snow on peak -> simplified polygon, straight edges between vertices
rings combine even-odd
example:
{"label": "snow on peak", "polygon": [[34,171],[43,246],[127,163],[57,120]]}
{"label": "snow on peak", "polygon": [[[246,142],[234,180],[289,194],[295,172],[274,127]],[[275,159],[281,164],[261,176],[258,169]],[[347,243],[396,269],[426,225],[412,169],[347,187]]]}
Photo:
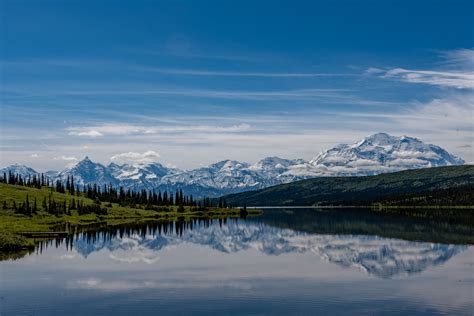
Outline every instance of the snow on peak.
{"label": "snow on peak", "polygon": [[443,149],[437,146],[424,143],[418,139],[406,136],[397,137],[384,133],[377,133],[366,137],[362,140],[350,145],[346,144],[342,144],[327,150],[321,153],[309,162],[316,168],[320,168],[325,175],[371,175],[386,172],[392,172],[407,169],[441,166],[457,165],[465,163],[463,160],[450,154]]}
{"label": "snow on peak", "polygon": [[291,160],[280,158],[275,156],[273,157],[267,157],[261,160],[252,166],[250,167],[254,170],[262,170],[283,169],[287,168],[290,166],[302,163],[305,161],[301,160]]}
{"label": "snow on peak", "polygon": [[0,169],[0,175],[3,176],[3,173],[7,174],[10,172],[13,174],[21,175],[23,179],[24,178],[27,178],[34,175],[38,175],[40,173],[35,170],[34,169],[27,166],[16,163],[9,166]]}

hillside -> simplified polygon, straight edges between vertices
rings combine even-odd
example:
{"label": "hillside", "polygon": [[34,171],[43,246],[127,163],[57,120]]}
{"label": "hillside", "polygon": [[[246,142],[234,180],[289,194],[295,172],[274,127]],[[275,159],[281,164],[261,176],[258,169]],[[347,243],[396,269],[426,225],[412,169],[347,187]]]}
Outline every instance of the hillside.
{"label": "hillside", "polygon": [[474,166],[469,165],[410,170],[372,176],[352,177],[326,177],[304,180],[287,184],[279,185],[260,190],[229,195],[225,196],[227,202],[233,205],[262,206],[302,206],[319,205],[323,206],[336,205],[371,205],[377,203],[393,206],[442,205],[474,205]]}
{"label": "hillside", "polygon": [[[99,200],[99,194],[95,199],[87,198],[85,193],[81,192],[74,194],[57,192],[54,188],[45,186],[38,188],[19,185],[0,183],[0,233],[15,233],[28,231],[43,232],[58,230],[56,228],[67,224],[82,225],[99,222],[106,223],[116,223],[125,221],[158,220],[168,220],[180,217],[196,218],[201,217],[208,218],[216,216],[240,216],[240,210],[213,206],[179,205],[171,203],[166,204],[138,203],[127,204],[123,201],[113,202]],[[29,204],[29,211],[25,212],[24,205]],[[3,246],[0,242],[0,251]]]}

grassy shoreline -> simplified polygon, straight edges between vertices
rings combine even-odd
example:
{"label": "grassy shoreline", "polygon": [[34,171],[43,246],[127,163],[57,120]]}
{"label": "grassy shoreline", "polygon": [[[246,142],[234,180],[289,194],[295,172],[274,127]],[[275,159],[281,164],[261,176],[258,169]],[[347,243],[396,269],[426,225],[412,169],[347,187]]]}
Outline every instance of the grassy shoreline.
{"label": "grassy shoreline", "polygon": [[0,250],[8,252],[11,251],[17,251],[24,250],[33,249],[35,245],[34,241],[14,233],[0,231]]}
{"label": "grassy shoreline", "polygon": [[31,217],[15,214],[11,211],[0,211],[0,251],[9,251],[29,249],[33,248],[35,243],[35,238],[28,238],[21,236],[21,232],[55,232],[59,226],[85,226],[95,224],[117,225],[131,223],[162,220],[160,221],[169,221],[181,219],[186,220],[194,218],[210,218],[239,217],[243,215],[249,215],[249,216],[262,214],[260,210],[248,210],[245,214],[239,209],[229,209],[209,208],[206,212],[200,211],[192,211],[187,207],[184,212],[178,212],[175,207],[174,210],[167,212],[160,212],[137,209],[121,210],[115,210],[111,208],[108,215],[102,215],[90,214],[81,216],[74,214],[70,216],[66,215],[58,217],[52,215],[40,214]]}
{"label": "grassy shoreline", "polygon": [[[188,220],[195,218],[202,218],[215,219],[227,217],[237,217],[249,215],[258,215],[262,213],[262,209],[271,208],[272,206],[257,208],[247,208],[245,211],[239,208],[219,208],[215,207],[201,208],[188,206],[166,205],[155,205],[147,206],[143,205],[125,206],[114,203],[101,202],[100,207],[107,210],[103,215],[92,213],[80,216],[77,210],[69,210],[67,214],[53,215],[41,209],[33,216],[22,215],[8,207],[0,209],[0,251],[24,250],[34,247],[34,239],[21,236],[21,232],[52,232],[60,230],[64,227],[74,226],[78,227],[98,224],[105,225],[116,225],[154,221]],[[375,213],[384,214],[399,214],[407,217],[418,218],[424,218],[448,223],[453,222],[474,225],[473,215],[474,206],[464,205],[389,205],[381,203],[366,206],[322,205],[301,206],[301,208],[330,209],[352,208],[357,209],[368,209]],[[13,185],[0,184],[0,205],[11,205],[15,202],[18,206],[28,195],[31,200],[40,201],[47,196],[51,196],[59,203],[70,203],[71,199],[75,199],[86,205],[97,203],[81,194],[77,195],[56,192],[50,187],[35,188]],[[273,208],[293,208],[290,206],[274,207]]]}
{"label": "grassy shoreline", "polygon": [[50,187],[35,188],[15,185],[0,184],[0,230],[0,251],[7,251],[28,249],[35,244],[31,239],[20,236],[20,232],[50,232],[57,231],[59,226],[80,226],[100,223],[110,225],[116,225],[139,221],[158,220],[168,221],[180,219],[234,217],[262,214],[260,210],[250,210],[246,211],[236,208],[222,208],[214,207],[200,208],[188,206],[166,205],[162,206],[156,205],[147,206],[141,205],[135,205],[135,207],[123,206],[116,203],[100,202],[100,207],[107,210],[106,215],[100,215],[93,213],[80,215],[76,209],[69,210],[67,214],[55,215],[45,212],[40,206],[37,213],[32,216],[26,216],[14,211],[11,206],[15,204],[20,205],[28,195],[30,201],[41,201],[46,197],[50,196],[60,203],[70,203],[72,199],[87,205],[91,205],[95,202],[81,195],[74,195],[56,192]]}

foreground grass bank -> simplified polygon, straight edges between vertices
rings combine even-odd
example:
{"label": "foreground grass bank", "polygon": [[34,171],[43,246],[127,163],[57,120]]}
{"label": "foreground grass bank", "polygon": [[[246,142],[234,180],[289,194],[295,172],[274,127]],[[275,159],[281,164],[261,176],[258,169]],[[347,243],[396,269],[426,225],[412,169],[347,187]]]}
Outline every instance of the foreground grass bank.
{"label": "foreground grass bank", "polygon": [[34,248],[34,244],[33,240],[24,237],[13,233],[1,231],[0,234],[0,250],[5,251],[25,250]]}
{"label": "foreground grass bank", "polygon": [[[258,210],[243,210],[236,208],[203,207],[168,205],[147,205],[123,206],[116,203],[110,203],[94,201],[83,196],[55,192],[51,187],[34,188],[0,183],[0,250],[4,251],[19,250],[25,249],[34,245],[34,241],[21,235],[27,232],[52,232],[60,230],[64,227],[90,225],[99,223],[107,225],[118,225],[133,222],[152,220],[160,220],[167,221],[180,219],[203,218],[237,217],[251,215],[257,215],[262,212]],[[99,205],[101,209],[106,211],[99,213],[80,214],[76,209],[70,209],[66,213],[53,215],[45,211],[39,205],[37,211],[31,216],[20,214],[13,207],[21,204],[28,197],[29,201],[40,201],[51,198],[59,205],[64,203],[69,205],[73,199],[78,203],[85,205]]]}

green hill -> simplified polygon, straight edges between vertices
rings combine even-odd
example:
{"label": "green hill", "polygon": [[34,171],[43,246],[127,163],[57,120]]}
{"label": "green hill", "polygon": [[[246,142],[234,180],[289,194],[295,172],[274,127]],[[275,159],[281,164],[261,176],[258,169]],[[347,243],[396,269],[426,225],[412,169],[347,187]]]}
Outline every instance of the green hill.
{"label": "green hill", "polygon": [[441,167],[411,170],[373,176],[353,177],[326,177],[310,179],[271,187],[264,189],[225,196],[226,201],[232,205],[263,206],[357,206],[380,205],[392,207],[415,206],[474,206],[474,166],[470,165],[459,166]]}

